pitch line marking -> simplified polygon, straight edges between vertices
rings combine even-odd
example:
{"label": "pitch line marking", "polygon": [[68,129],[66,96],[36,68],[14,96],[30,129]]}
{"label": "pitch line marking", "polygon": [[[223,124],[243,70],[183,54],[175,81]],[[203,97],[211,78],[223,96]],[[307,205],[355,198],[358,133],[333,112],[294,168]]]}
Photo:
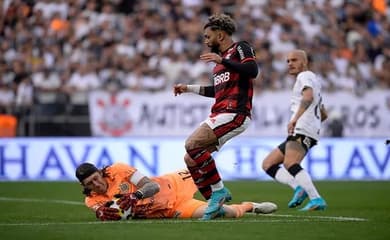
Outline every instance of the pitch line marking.
{"label": "pitch line marking", "polygon": [[[233,222],[238,223],[252,223],[261,222],[265,223],[269,222],[291,222],[314,221],[324,221],[347,222],[357,222],[368,221],[368,219],[355,217],[333,216],[304,215],[279,214],[263,214],[260,216],[268,219],[219,219],[212,221],[207,221],[207,223],[229,223]],[[176,219],[165,219],[163,220],[147,220],[133,221],[111,222],[102,222],[98,221],[88,222],[59,222],[55,223],[51,222],[43,223],[0,223],[0,226],[38,226],[61,225],[81,225],[104,224],[118,223],[125,224],[150,224],[154,223],[169,224],[203,222],[195,219],[178,220]],[[72,205],[84,205],[84,203],[76,201],[62,200],[40,199],[24,198],[4,197],[0,197],[0,201],[15,201],[22,202],[45,203],[50,203]],[[272,218],[291,218],[289,219],[270,219]],[[297,219],[290,219],[295,218]]]}
{"label": "pitch line marking", "polygon": [[0,201],[12,201],[23,202],[27,202],[46,203],[55,203],[59,204],[76,205],[84,205],[84,203],[75,201],[61,200],[43,199],[21,198],[3,197],[0,197]]}
{"label": "pitch line marking", "polygon": [[239,223],[243,224],[250,223],[284,223],[307,222],[313,222],[313,220],[319,222],[347,222],[366,221],[359,218],[336,217],[320,218],[315,218],[323,216],[311,216],[311,218],[285,219],[224,219],[220,219],[208,221],[203,221],[194,219],[182,220],[171,219],[151,220],[121,221],[103,222],[99,221],[77,222],[55,222],[33,223],[0,223],[0,227],[23,226],[44,226],[67,225],[88,225],[111,224],[167,224],[204,223],[210,224],[211,223]]}
{"label": "pitch line marking", "polygon": [[321,219],[325,219],[343,221],[343,220],[348,221],[368,221],[368,219],[362,218],[353,217],[335,216],[327,216],[309,215],[301,215],[275,214],[271,214],[267,215],[263,215],[266,216],[282,217],[291,218],[306,218]]}

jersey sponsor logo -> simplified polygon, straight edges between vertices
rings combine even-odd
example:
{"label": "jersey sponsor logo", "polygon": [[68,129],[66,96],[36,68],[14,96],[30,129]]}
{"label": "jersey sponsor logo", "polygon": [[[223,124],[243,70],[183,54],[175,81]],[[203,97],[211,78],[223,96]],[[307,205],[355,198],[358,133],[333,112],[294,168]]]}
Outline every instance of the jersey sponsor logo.
{"label": "jersey sponsor logo", "polygon": [[238,54],[239,52],[240,58],[241,60],[245,58],[245,56],[241,46],[238,46],[237,48]]}
{"label": "jersey sponsor logo", "polygon": [[222,83],[226,82],[230,80],[230,72],[226,72],[219,74],[215,76],[214,75],[213,81],[214,79],[214,85],[216,86]]}

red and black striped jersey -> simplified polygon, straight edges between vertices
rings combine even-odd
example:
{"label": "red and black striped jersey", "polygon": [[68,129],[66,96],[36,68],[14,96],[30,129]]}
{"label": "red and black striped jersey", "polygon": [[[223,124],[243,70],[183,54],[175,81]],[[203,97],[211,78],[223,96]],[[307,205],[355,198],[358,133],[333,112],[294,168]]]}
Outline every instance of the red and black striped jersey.
{"label": "red and black striped jersey", "polygon": [[[213,70],[213,77],[215,97],[215,102],[211,110],[211,116],[214,116],[220,113],[241,113],[250,117],[251,115],[253,91],[253,75],[240,73],[227,67],[221,63],[216,65]],[[221,54],[222,58],[239,63],[244,63],[248,61],[255,61],[255,54],[253,48],[246,42],[242,41],[235,43],[227,50]]]}

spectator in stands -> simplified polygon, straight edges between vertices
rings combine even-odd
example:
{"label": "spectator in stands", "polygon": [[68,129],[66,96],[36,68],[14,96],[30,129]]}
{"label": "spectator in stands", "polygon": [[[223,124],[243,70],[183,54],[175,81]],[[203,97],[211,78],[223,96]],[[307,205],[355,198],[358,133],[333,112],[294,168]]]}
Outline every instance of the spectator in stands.
{"label": "spectator in stands", "polygon": [[12,113],[12,109],[13,105],[15,99],[14,92],[7,84],[1,83],[0,84],[0,114],[8,113]]}
{"label": "spectator in stands", "polygon": [[37,72],[32,75],[32,80],[34,88],[35,99],[37,104],[37,114],[49,115],[53,115],[64,111],[60,108],[58,103],[59,101],[58,97],[58,93],[61,87],[62,83],[59,75],[56,71],[52,71],[48,68],[45,68]]}
{"label": "spectator in stands", "polygon": [[[2,15],[0,23],[0,60],[7,66],[5,74],[2,78],[7,80],[7,85],[13,87],[14,95],[18,85],[25,76],[39,72],[42,60],[45,67],[55,68],[62,79],[77,72],[71,65],[87,63],[94,59],[93,68],[102,68],[112,62],[117,71],[124,71],[126,61],[136,61],[143,69],[134,73],[134,66],[129,74],[138,75],[137,79],[144,79],[150,72],[144,70],[148,68],[161,70],[167,86],[156,88],[152,91],[164,91],[180,79],[184,68],[193,67],[190,79],[194,79],[204,72],[201,61],[194,61],[193,54],[197,55],[203,48],[199,23],[209,15],[216,12],[233,12],[239,28],[235,37],[254,43],[258,57],[257,62],[261,70],[261,82],[256,84],[257,91],[286,89],[290,87],[286,78],[287,74],[283,62],[283,54],[293,47],[304,49],[317,55],[321,62],[332,61],[335,68],[328,66],[322,69],[313,66],[313,70],[327,77],[336,74],[340,87],[323,89],[326,90],[363,92],[378,88],[389,88],[387,71],[388,67],[386,42],[390,35],[390,18],[388,2],[383,0],[365,1],[348,0],[342,1],[273,1],[269,0],[257,1],[171,1],[129,1],[125,0],[109,1],[86,0],[88,1],[46,0],[24,1],[0,1]],[[68,85],[67,81],[63,81],[61,88]]]}
{"label": "spectator in stands", "polygon": [[77,70],[71,75],[69,80],[66,84],[63,89],[70,97],[70,102],[72,105],[72,113],[77,114],[88,115],[88,95],[90,91],[98,89],[101,85],[101,81],[91,65],[87,63],[83,63],[85,64],[80,64],[76,66]]}

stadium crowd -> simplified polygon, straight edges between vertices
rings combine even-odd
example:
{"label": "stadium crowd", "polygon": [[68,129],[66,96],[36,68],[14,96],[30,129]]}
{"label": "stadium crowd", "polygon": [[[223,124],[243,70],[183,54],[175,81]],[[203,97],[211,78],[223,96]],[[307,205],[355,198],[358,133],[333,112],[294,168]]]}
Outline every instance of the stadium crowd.
{"label": "stadium crowd", "polygon": [[[66,111],[67,103],[83,106],[87,105],[88,91],[102,89],[114,92],[123,89],[152,92],[171,90],[174,83],[204,84],[210,82],[211,66],[199,60],[200,54],[207,50],[203,43],[203,25],[209,15],[218,12],[231,14],[239,26],[236,36],[251,43],[255,49],[260,73],[256,82],[256,91],[289,89],[293,83],[286,71],[285,54],[293,49],[299,48],[307,51],[313,61],[311,69],[319,75],[323,81],[324,91],[351,91],[358,95],[375,88],[390,88],[390,9],[388,0],[298,0],[294,1],[280,0],[131,0],[0,0],[0,113],[16,114],[29,114],[32,105],[38,114],[48,114]],[[86,113],[81,109],[77,114]]]}

